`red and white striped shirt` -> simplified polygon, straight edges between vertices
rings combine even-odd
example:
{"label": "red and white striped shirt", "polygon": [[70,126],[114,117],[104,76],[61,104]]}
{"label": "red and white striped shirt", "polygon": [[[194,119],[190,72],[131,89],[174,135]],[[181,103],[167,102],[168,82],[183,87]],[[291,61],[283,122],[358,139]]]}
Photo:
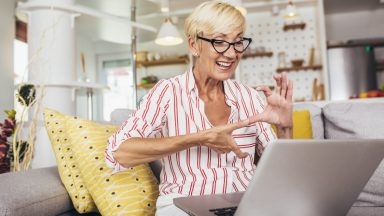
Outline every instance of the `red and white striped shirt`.
{"label": "red and white striped shirt", "polygon": [[[160,199],[170,196],[182,196],[226,193],[246,190],[255,169],[254,160],[255,148],[260,156],[265,146],[276,138],[269,124],[259,122],[249,126],[235,130],[232,136],[243,152],[248,152],[249,156],[243,159],[237,158],[234,153],[220,154],[204,146],[198,146],[175,153],[161,159],[163,165],[160,176]],[[198,89],[196,85],[192,70],[190,69],[185,73],[170,79],[160,81],[143,99],[138,109],[130,115],[117,132],[110,137],[106,153],[107,164],[117,172],[124,169],[113,157],[112,153],[124,141],[132,137],[165,137],[192,134],[212,127],[204,111],[204,103],[199,97]],[[228,123],[234,123],[247,118],[263,111],[264,107],[262,99],[254,89],[247,87],[232,80],[224,81],[225,100],[231,111]]]}

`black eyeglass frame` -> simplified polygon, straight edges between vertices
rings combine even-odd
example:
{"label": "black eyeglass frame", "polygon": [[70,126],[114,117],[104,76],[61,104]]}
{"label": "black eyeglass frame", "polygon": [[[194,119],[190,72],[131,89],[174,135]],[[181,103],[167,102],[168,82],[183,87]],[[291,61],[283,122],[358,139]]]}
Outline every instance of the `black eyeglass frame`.
{"label": "black eyeglass frame", "polygon": [[[237,53],[242,53],[248,48],[252,41],[252,38],[249,38],[243,37],[241,40],[233,42],[229,42],[224,40],[216,39],[209,39],[204,37],[198,36],[197,35],[197,39],[200,39],[211,43],[212,47],[214,48],[217,53],[222,54],[226,52],[231,46],[232,45]],[[224,42],[228,44],[229,44],[227,48],[223,51],[219,52],[215,47],[214,43],[219,41],[220,42]],[[249,42],[247,46],[241,51],[237,50],[235,46],[235,44],[241,41],[243,41],[245,40]]]}

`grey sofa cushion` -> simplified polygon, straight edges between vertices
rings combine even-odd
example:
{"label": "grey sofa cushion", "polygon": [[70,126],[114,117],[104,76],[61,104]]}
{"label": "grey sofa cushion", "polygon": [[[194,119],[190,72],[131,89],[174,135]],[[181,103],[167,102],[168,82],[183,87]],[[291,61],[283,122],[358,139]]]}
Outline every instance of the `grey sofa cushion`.
{"label": "grey sofa cushion", "polygon": [[383,128],[384,122],[384,100],[381,102],[346,102],[332,103],[327,105],[323,108],[323,112],[325,119],[325,139],[352,138],[384,138]]}
{"label": "grey sofa cushion", "polygon": [[0,198],[0,215],[5,216],[22,216],[26,215],[31,216],[58,215],[73,209],[72,203],[66,190],[62,184],[56,167],[49,167],[51,168],[46,168],[30,170],[26,172],[8,173],[0,175],[0,185],[6,185],[6,187],[1,187]]}
{"label": "grey sofa cushion", "polygon": [[[371,138],[384,139],[383,127],[384,123],[384,100],[381,102],[357,102],[333,103],[326,105],[323,109],[325,128],[325,138],[330,139],[336,139]],[[370,179],[360,195],[359,196],[357,202],[353,205],[358,206],[384,206],[384,159]]]}
{"label": "grey sofa cushion", "polygon": [[348,216],[383,216],[384,214],[384,207],[359,207],[353,206],[349,211],[347,215]]}
{"label": "grey sofa cushion", "polygon": [[294,111],[305,110],[309,110],[311,119],[312,131],[313,139],[324,139],[324,126],[322,116],[322,112],[321,108],[313,104],[307,103],[295,103],[293,107]]}
{"label": "grey sofa cushion", "polygon": [[112,124],[121,126],[123,122],[128,119],[129,115],[133,112],[133,110],[127,109],[116,109],[112,111],[110,115],[111,121]]}

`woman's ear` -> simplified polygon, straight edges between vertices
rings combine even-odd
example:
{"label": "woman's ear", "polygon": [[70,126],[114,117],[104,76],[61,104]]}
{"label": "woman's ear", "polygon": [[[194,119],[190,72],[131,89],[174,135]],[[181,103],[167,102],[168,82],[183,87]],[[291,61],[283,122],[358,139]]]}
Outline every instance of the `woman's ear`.
{"label": "woman's ear", "polygon": [[188,37],[188,41],[189,49],[193,56],[198,57],[199,55],[199,47],[196,41],[192,37]]}

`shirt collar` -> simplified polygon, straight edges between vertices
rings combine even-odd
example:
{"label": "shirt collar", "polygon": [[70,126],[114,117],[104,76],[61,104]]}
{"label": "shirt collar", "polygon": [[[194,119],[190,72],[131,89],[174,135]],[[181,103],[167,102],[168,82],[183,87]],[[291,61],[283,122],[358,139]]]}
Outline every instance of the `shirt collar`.
{"label": "shirt collar", "polygon": [[237,92],[238,92],[236,87],[234,81],[230,79],[223,81],[224,85],[224,90],[226,99],[227,99],[233,103],[236,104],[237,102]]}
{"label": "shirt collar", "polygon": [[193,67],[189,67],[191,68],[187,71],[186,76],[186,88],[189,94],[193,89],[194,91],[196,87],[197,88],[195,81],[194,75],[193,72]]}

